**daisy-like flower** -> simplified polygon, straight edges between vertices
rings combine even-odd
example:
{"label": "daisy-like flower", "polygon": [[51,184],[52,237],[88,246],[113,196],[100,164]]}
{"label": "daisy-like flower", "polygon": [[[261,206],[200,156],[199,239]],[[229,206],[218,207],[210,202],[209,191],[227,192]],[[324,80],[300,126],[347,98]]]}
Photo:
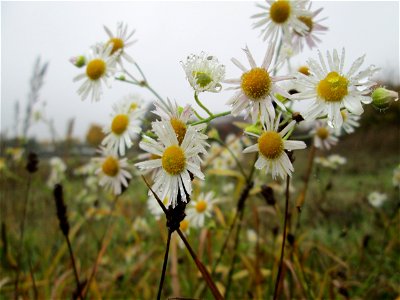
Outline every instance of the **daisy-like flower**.
{"label": "daisy-like flower", "polygon": [[251,146],[243,150],[244,153],[259,152],[259,156],[255,164],[256,169],[262,169],[266,168],[266,174],[271,173],[274,179],[279,175],[283,180],[287,174],[290,176],[294,170],[293,166],[288,156],[285,152],[285,149],[289,151],[306,148],[306,144],[301,141],[297,141],[287,140],[289,131],[295,126],[295,121],[290,122],[285,128],[278,132],[280,118],[279,114],[274,125],[272,120],[266,123],[266,127],[261,135],[251,133],[247,133],[258,138],[257,144]]}
{"label": "daisy-like flower", "polygon": [[381,193],[376,191],[372,192],[368,195],[368,200],[371,205],[375,207],[381,207],[386,200],[387,200],[387,196],[385,193]]}
{"label": "daisy-like flower", "polygon": [[92,101],[99,101],[100,97],[102,93],[102,84],[108,85],[107,81],[110,76],[114,74],[116,70],[115,65],[116,55],[111,55],[112,45],[109,45],[105,47],[101,45],[97,45],[92,48],[92,52],[87,58],[86,68],[84,73],[80,74],[73,79],[74,81],[85,80],[78,90],[78,94],[81,95],[82,100],[86,99],[91,92]]}
{"label": "daisy-like flower", "polygon": [[254,15],[250,18],[259,19],[256,23],[253,24],[253,28],[263,27],[261,31],[261,35],[264,41],[268,39],[275,40],[281,31],[283,34],[283,38],[288,42],[290,39],[291,30],[294,30],[300,34],[306,34],[308,29],[307,25],[298,17],[301,16],[311,16],[311,13],[305,8],[308,1],[297,0],[293,1],[279,0],[275,1],[271,0],[266,0],[268,6],[257,4],[255,5],[263,10],[263,12]]}
{"label": "daisy-like flower", "polygon": [[135,32],[135,29],[128,33],[128,26],[122,22],[117,23],[117,30],[115,36],[107,26],[103,26],[109,38],[107,45],[112,45],[111,54],[117,53],[117,62],[122,65],[122,58],[131,63],[135,63],[134,62],[133,58],[126,53],[126,48],[134,44],[136,40],[129,41]]}
{"label": "daisy-like flower", "polygon": [[373,65],[360,72],[356,73],[360,68],[364,60],[365,55],[357,59],[346,74],[343,70],[344,65],[345,50],[343,49],[340,59],[337,50],[333,50],[333,56],[327,51],[327,57],[328,67],[326,64],[320,52],[319,53],[320,64],[312,58],[307,63],[310,69],[310,76],[306,76],[298,72],[298,82],[306,87],[302,93],[297,94],[293,99],[313,99],[312,104],[304,115],[306,119],[314,119],[319,116],[327,114],[329,127],[341,127],[343,120],[340,108],[344,107],[350,112],[357,115],[361,115],[363,111],[362,103],[371,103],[372,99],[367,95],[372,87],[375,83],[369,79],[377,69]]}
{"label": "daisy-like flower", "polygon": [[122,190],[122,186],[128,187],[128,181],[132,178],[131,174],[127,171],[128,165],[127,158],[120,159],[116,154],[104,148],[101,148],[102,157],[93,159],[98,163],[99,167],[94,173],[99,176],[99,182],[100,186],[104,186],[108,190],[112,190],[115,195],[121,194]]}
{"label": "daisy-like flower", "polygon": [[316,148],[324,150],[329,150],[332,146],[337,144],[338,140],[338,139],[334,134],[334,129],[328,126],[323,122],[317,122],[315,128],[309,133],[314,136],[314,144]]}
{"label": "daisy-like flower", "polygon": [[[197,138],[199,143],[204,147],[209,146],[206,142],[207,137],[208,136],[200,132],[206,127],[206,124],[190,125],[187,124],[189,120],[193,113],[193,111],[190,105],[185,106],[182,110],[175,101],[173,104],[168,98],[166,102],[156,102],[155,104],[156,110],[152,112],[162,118],[160,120],[170,122],[176,134],[179,144],[181,144],[189,127],[194,129]],[[203,149],[202,153],[207,154],[206,150]]]}
{"label": "daisy-like flower", "polygon": [[238,60],[232,58],[232,62],[243,71],[243,73],[240,78],[227,80],[225,82],[238,85],[229,89],[239,90],[234,95],[227,103],[232,105],[232,115],[236,116],[244,110],[246,118],[250,113],[254,124],[255,123],[260,113],[261,121],[265,123],[275,119],[275,110],[272,101],[274,101],[282,110],[286,110],[285,106],[276,98],[275,94],[277,93],[285,97],[290,98],[290,95],[283,89],[276,85],[276,82],[293,78],[290,76],[281,76],[275,77],[271,75],[271,70],[274,69],[271,65],[275,45],[270,42],[262,64],[258,68],[253,57],[248,48],[243,49],[246,54],[251,67],[250,71],[242,65]]}
{"label": "daisy-like flower", "polygon": [[317,46],[317,42],[320,43],[321,41],[317,35],[321,35],[329,29],[319,23],[327,18],[316,20],[315,19],[324,8],[320,8],[312,12],[311,11],[311,7],[312,3],[309,4],[307,11],[312,13],[305,15],[300,14],[297,18],[307,26],[307,30],[300,32],[296,31],[296,29],[293,30],[292,40],[292,44],[294,48],[295,52],[299,53],[303,51],[304,45],[305,43],[311,49]]}
{"label": "daisy-like flower", "polygon": [[225,66],[219,63],[218,59],[214,56],[209,55],[203,52],[200,53],[202,54],[198,55],[193,54],[187,57],[186,63],[181,62],[183,68],[186,74],[186,76],[190,84],[196,92],[202,92],[206,91],[213,92],[218,92],[222,90],[221,82],[224,78],[225,74]]}
{"label": "daisy-like flower", "polygon": [[192,200],[189,204],[188,208],[186,210],[187,217],[190,223],[196,228],[200,228],[204,226],[204,222],[206,217],[210,217],[212,213],[213,206],[218,200],[213,199],[214,195],[213,192],[209,192],[206,194],[201,193],[196,200]]}
{"label": "daisy-like flower", "polygon": [[54,188],[55,184],[59,183],[65,179],[65,172],[67,168],[66,164],[64,162],[61,158],[57,157],[52,157],[49,162],[51,169],[51,171],[48,179],[46,183],[49,188]]}
{"label": "daisy-like flower", "polygon": [[350,134],[354,132],[356,128],[360,126],[359,119],[360,121],[360,116],[353,114],[349,112],[345,109],[341,109],[341,114],[343,119],[343,123],[341,127],[340,128],[336,128],[335,134],[339,137],[342,133],[342,129],[348,134]]}
{"label": "daisy-like flower", "polygon": [[177,204],[179,192],[180,198],[183,202],[187,202],[187,198],[186,194],[190,195],[192,191],[192,186],[190,173],[194,176],[204,180],[204,176],[200,169],[198,156],[203,151],[203,147],[196,138],[197,134],[194,128],[189,127],[184,136],[182,143],[179,143],[177,136],[170,122],[163,121],[159,122],[153,122],[153,129],[161,142],[158,142],[148,136],[138,145],[144,150],[159,157],[159,158],[137,163],[136,166],[140,169],[158,169],[152,188],[159,196],[162,199],[168,198],[168,206],[172,205],[173,209]]}
{"label": "daisy-like flower", "polygon": [[129,149],[133,145],[132,140],[135,136],[141,132],[140,126],[141,122],[140,118],[141,116],[141,110],[137,109],[137,103],[128,101],[124,99],[113,106],[113,111],[111,115],[111,122],[104,127],[103,131],[106,135],[101,144],[111,151],[115,153],[120,153],[121,157],[125,155],[125,148]]}

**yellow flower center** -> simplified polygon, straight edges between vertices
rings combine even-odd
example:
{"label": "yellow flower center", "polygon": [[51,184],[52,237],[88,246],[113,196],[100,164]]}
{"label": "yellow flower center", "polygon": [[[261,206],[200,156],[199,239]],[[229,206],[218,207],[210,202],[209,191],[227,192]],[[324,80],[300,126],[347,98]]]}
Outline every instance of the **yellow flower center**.
{"label": "yellow flower center", "polygon": [[266,132],[265,132],[259,137],[258,142],[259,150],[262,155],[269,159],[275,159],[279,157],[282,153],[284,149],[283,141],[281,137],[277,132],[273,131],[268,131]]}
{"label": "yellow flower center", "polygon": [[119,169],[119,163],[117,159],[111,156],[108,156],[104,161],[102,165],[102,170],[104,173],[105,174],[111,177],[115,177],[118,173]]}
{"label": "yellow flower center", "polygon": [[270,8],[270,18],[276,23],[280,24],[286,22],[290,15],[291,9],[291,5],[290,7],[289,1],[282,0],[278,0],[273,3]]}
{"label": "yellow flower center", "polygon": [[106,64],[103,60],[99,59],[93,59],[87,64],[86,71],[87,76],[92,80],[96,80],[103,76],[106,70]]}
{"label": "yellow flower center", "polygon": [[179,144],[180,145],[184,139],[186,132],[187,129],[185,124],[180,120],[176,118],[171,118],[170,122],[174,130],[178,140]]}
{"label": "yellow flower center", "polygon": [[344,77],[340,75],[336,72],[329,72],[326,78],[322,80],[318,83],[317,90],[318,95],[323,99],[328,102],[338,102],[342,100],[348,93],[348,80]]}
{"label": "yellow flower center", "polygon": [[115,116],[112,122],[111,128],[112,132],[118,135],[119,135],[125,132],[127,128],[129,123],[129,119],[127,115],[125,114],[119,114]]}
{"label": "yellow flower center", "polygon": [[184,169],[186,164],[186,159],[183,151],[180,147],[176,145],[172,145],[165,149],[165,150],[162,157],[162,166],[164,170],[168,173],[172,175],[176,175],[181,173]]}
{"label": "yellow flower center", "polygon": [[[297,18],[299,19],[297,20],[299,20],[307,26],[307,32],[306,30],[307,35],[312,31],[313,27],[313,21],[311,17],[301,16]],[[299,34],[295,29],[295,33],[299,35]]]}
{"label": "yellow flower center", "polygon": [[298,72],[299,72],[307,76],[311,75],[310,74],[309,69],[307,66],[301,66],[298,68]]}
{"label": "yellow flower center", "polygon": [[180,224],[180,228],[182,231],[186,231],[188,229],[189,225],[189,221],[186,219],[185,219],[181,221]]}
{"label": "yellow flower center", "polygon": [[261,100],[270,92],[271,80],[269,74],[265,69],[261,68],[254,68],[249,71],[243,74],[241,78],[241,87],[245,95],[249,98],[254,101]]}
{"label": "yellow flower center", "polygon": [[345,110],[341,110],[341,114],[344,122],[345,121],[348,119],[348,115],[346,111]]}
{"label": "yellow flower center", "polygon": [[203,200],[199,200],[196,204],[196,208],[195,206],[197,212],[200,213],[204,212],[206,210],[207,206],[207,202]]}
{"label": "yellow flower center", "polygon": [[132,102],[130,106],[129,105],[129,110],[130,112],[134,111],[138,108],[138,104],[136,102]]}
{"label": "yellow flower center", "polygon": [[324,127],[321,127],[317,129],[316,134],[319,138],[323,140],[327,139],[329,135],[329,131],[328,129]]}
{"label": "yellow flower center", "polygon": [[113,54],[120,49],[122,49],[124,46],[124,41],[122,39],[118,38],[111,38],[108,43],[112,43],[113,45],[113,47],[111,51],[111,54]]}

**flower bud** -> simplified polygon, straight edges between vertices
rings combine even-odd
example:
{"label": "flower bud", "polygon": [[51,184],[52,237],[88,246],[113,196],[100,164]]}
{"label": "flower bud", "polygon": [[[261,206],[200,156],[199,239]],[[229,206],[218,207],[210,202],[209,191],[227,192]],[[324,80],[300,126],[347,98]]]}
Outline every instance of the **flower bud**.
{"label": "flower bud", "polygon": [[86,60],[85,56],[84,56],[80,55],[82,56],[71,57],[69,61],[75,66],[79,68],[80,68],[86,65]]}
{"label": "flower bud", "polygon": [[398,99],[398,92],[397,92],[383,88],[384,87],[379,87],[373,91],[371,96],[373,101],[373,105],[380,110],[386,110],[390,105],[392,101],[397,101]]}

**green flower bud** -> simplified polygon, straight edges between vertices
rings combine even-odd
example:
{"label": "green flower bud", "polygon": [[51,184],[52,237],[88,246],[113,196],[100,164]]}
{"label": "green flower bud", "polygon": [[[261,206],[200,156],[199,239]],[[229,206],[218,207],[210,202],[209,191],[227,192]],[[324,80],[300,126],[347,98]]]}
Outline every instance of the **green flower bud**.
{"label": "green flower bud", "polygon": [[256,135],[261,135],[262,131],[262,130],[259,124],[254,124],[252,125],[251,125],[245,128],[245,131],[251,133],[258,134]]}
{"label": "green flower bud", "polygon": [[83,55],[80,56],[72,57],[70,60],[71,63],[75,66],[79,68],[80,68],[86,65],[86,60],[85,56],[81,56]]}
{"label": "green flower bud", "polygon": [[398,92],[397,92],[383,88],[384,87],[380,87],[376,89],[375,89],[371,95],[373,101],[372,102],[374,106],[380,110],[386,110],[390,105],[392,101],[397,101],[398,99]]}

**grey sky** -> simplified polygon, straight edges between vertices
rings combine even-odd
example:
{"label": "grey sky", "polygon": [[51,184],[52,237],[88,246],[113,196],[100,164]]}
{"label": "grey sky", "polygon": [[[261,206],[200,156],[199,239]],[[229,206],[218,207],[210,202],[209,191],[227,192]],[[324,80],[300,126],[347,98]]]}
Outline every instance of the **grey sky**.
{"label": "grey sky", "polygon": [[[108,40],[103,27],[104,23],[114,32],[118,21],[128,22],[130,28],[136,28],[135,38],[139,41],[129,49],[128,53],[140,64],[153,87],[164,97],[168,97],[182,103],[194,103],[192,91],[179,62],[189,54],[204,51],[216,56],[226,65],[226,78],[234,78],[240,76],[239,70],[229,61],[234,56],[247,65],[247,61],[241,49],[247,44],[258,62],[263,58],[267,46],[259,37],[259,31],[252,29],[250,16],[260,11],[252,1],[242,2],[142,2],[1,2],[1,9],[1,129],[11,133],[14,125],[13,110],[15,99],[25,103],[33,64],[38,55],[51,64],[40,97],[47,102],[46,115],[55,120],[56,130],[61,138],[65,135],[67,119],[74,117],[76,122],[74,135],[83,138],[90,123],[106,124],[113,102],[130,93],[138,93],[149,102],[154,98],[145,90],[119,82],[113,82],[111,90],[106,90],[100,102],[93,103],[89,100],[82,102],[76,92],[80,84],[72,82],[72,78],[83,71],[72,66],[68,61],[71,56],[82,54],[94,43]],[[382,68],[381,77],[391,76],[394,82],[399,82],[399,2],[336,2],[315,2],[312,8],[325,7],[321,15],[329,18],[322,23],[330,28],[319,48],[324,52],[333,48],[346,48],[345,69],[360,55],[367,54],[365,65],[373,64]],[[225,91],[218,94],[202,94],[201,98],[214,112],[227,110],[226,102],[232,93]],[[35,125],[30,132],[34,137],[49,138],[48,129],[42,125]],[[303,63],[305,59],[316,54],[316,49],[306,50],[302,55],[294,58],[292,62],[293,67]]]}

